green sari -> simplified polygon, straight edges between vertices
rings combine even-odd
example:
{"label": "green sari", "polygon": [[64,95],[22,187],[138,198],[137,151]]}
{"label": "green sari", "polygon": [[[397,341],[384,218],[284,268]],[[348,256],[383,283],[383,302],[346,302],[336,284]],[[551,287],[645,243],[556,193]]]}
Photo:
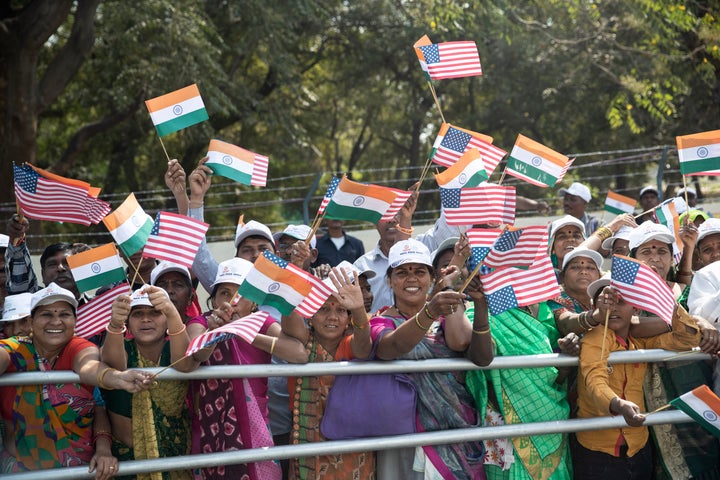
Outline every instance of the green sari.
{"label": "green sari", "polygon": [[[499,412],[503,417],[505,424],[512,424],[562,420],[569,419],[569,408],[565,389],[555,382],[559,371],[554,367],[542,368],[477,370],[469,371],[466,379],[468,387],[475,399],[479,412],[485,412],[488,407]],[[558,433],[515,438],[511,439],[515,461],[504,470],[497,466],[486,463],[485,467],[488,479],[572,479],[572,468],[567,435]],[[490,325],[497,355],[532,355],[553,353],[552,345],[557,345],[559,334],[555,326],[553,313],[545,302],[531,307],[534,316],[523,308],[514,308],[496,316],[490,316]],[[468,319],[473,317],[472,307],[467,311]]]}

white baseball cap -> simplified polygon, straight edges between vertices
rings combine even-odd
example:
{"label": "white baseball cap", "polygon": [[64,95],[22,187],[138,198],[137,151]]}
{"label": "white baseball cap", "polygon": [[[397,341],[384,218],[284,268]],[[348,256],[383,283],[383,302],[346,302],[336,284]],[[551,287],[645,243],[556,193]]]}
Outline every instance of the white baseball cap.
{"label": "white baseball cap", "polygon": [[601,245],[604,250],[612,250],[613,247],[616,240],[629,240],[630,234],[634,228],[626,225],[623,225],[614,235],[604,240]]}
{"label": "white baseball cap", "polygon": [[0,248],[7,248],[9,244],[9,236],[4,234],[0,234]]}
{"label": "white baseball cap", "polygon": [[275,245],[272,233],[267,226],[254,220],[253,220],[241,225],[239,224],[236,229],[235,242],[234,241],[236,249],[242,241],[248,237],[253,236],[260,236],[266,238],[273,245]]}
{"label": "white baseball cap", "polygon": [[558,219],[557,219],[551,223],[550,234],[551,243],[555,242],[554,241],[554,237],[558,230],[566,226],[575,226],[579,228],[584,239],[585,237],[585,225],[578,219],[570,215],[566,215]]}
{"label": "white baseball cap", "polygon": [[564,197],[567,194],[577,196],[583,199],[586,203],[590,201],[592,197],[590,190],[587,186],[583,184],[578,182],[573,182],[568,189],[564,188],[559,189],[558,193],[560,197]]}
{"label": "white baseball cap", "polygon": [[695,189],[691,187],[685,187],[679,189],[676,194],[677,197],[684,197],[686,191],[688,195],[689,195],[697,197],[697,194]]}
{"label": "white baseball cap", "polygon": [[[298,225],[289,225],[282,231],[282,235],[286,235],[299,240],[305,241],[308,237],[312,231],[312,230],[309,226],[302,224]],[[310,248],[315,248],[317,242],[314,234],[309,243]]]}
{"label": "white baseball cap", "polygon": [[432,260],[434,264],[438,256],[438,255],[449,249],[454,251],[454,247],[460,237],[449,237],[442,242],[431,254]]}
{"label": "white baseball cap", "polygon": [[253,263],[244,259],[235,257],[219,263],[217,273],[214,281],[211,286],[212,289],[219,284],[224,283],[231,283],[239,286],[242,284],[249,271],[253,268]]}
{"label": "white baseball cap", "polygon": [[0,322],[9,322],[19,320],[30,315],[31,311],[32,293],[26,292],[5,297],[5,301]]}
{"label": "white baseball cap", "polygon": [[[130,307],[132,308],[138,306],[148,306],[153,307],[148,294],[146,290],[148,286],[144,284],[142,287],[132,292],[131,297]],[[154,287],[159,289],[168,296],[167,292],[163,289],[159,287]]]}
{"label": "white baseball cap", "polygon": [[564,270],[571,260],[578,257],[583,257],[590,258],[596,265],[599,271],[602,267],[603,258],[597,251],[586,248],[582,248],[576,248],[566,254],[563,259],[562,269]]}
{"label": "white baseball cap", "polygon": [[417,263],[432,266],[432,259],[428,248],[423,243],[413,239],[407,239],[396,243],[392,246],[388,254],[389,266],[395,268],[401,265],[409,263]]}
{"label": "white baseball cap", "polygon": [[151,272],[150,281],[150,285],[155,285],[158,279],[163,275],[170,272],[178,272],[182,274],[187,278],[188,282],[191,282],[191,276],[189,272],[188,268],[183,265],[178,264],[168,261],[162,261],[157,265],[155,266]]}
{"label": "white baseball cap", "polygon": [[611,284],[611,272],[606,272],[601,278],[595,281],[588,285],[587,290],[588,296],[589,294],[590,299],[594,299],[597,292],[603,288]]}
{"label": "white baseball cap", "polygon": [[629,239],[629,248],[632,250],[652,240],[658,240],[664,243],[671,244],[675,241],[675,237],[666,226],[652,222],[646,221],[641,224],[630,232]]}
{"label": "white baseball cap", "polygon": [[73,293],[68,290],[63,288],[52,282],[47,287],[32,294],[31,303],[31,311],[34,311],[38,306],[51,304],[60,301],[64,301],[70,304],[74,309],[78,307],[78,302]]}
{"label": "white baseball cap", "polygon": [[364,270],[360,270],[357,266],[351,263],[346,260],[343,260],[334,267],[340,270],[344,270],[350,273],[357,272],[358,276],[362,275],[364,274],[368,279],[376,276],[376,273],[367,266],[366,265]]}
{"label": "white baseball cap", "polygon": [[639,197],[642,197],[645,193],[652,192],[659,196],[659,193],[657,188],[652,186],[646,186],[641,189],[639,193]]}
{"label": "white baseball cap", "polygon": [[708,236],[713,234],[720,233],[720,218],[712,218],[712,217],[705,220],[698,228],[698,237],[696,243],[696,245],[703,239]]}

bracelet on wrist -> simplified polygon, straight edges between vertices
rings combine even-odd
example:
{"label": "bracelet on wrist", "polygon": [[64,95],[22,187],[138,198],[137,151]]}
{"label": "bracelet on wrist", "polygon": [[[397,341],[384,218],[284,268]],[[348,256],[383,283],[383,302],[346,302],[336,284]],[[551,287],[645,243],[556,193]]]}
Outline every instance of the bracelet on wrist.
{"label": "bracelet on wrist", "polygon": [[273,355],[276,345],[278,338],[279,337],[272,337],[271,347],[270,348],[269,352],[272,356]]}
{"label": "bracelet on wrist", "polygon": [[110,387],[103,383],[104,378],[108,372],[115,369],[111,367],[106,367],[98,374],[97,381],[98,386],[103,389],[108,390],[112,390],[115,388]]}
{"label": "bracelet on wrist", "polygon": [[419,320],[419,314],[421,313],[417,312],[413,317],[418,328],[423,331],[426,332],[428,331],[430,327],[426,327],[421,324]]}
{"label": "bracelet on wrist", "polygon": [[[127,331],[127,327],[123,323],[123,325],[119,327],[115,325],[113,325],[111,321],[106,327],[106,331],[110,334],[124,335]],[[112,331],[111,329],[112,326]]]}
{"label": "bracelet on wrist", "polygon": [[169,336],[176,336],[181,334],[186,331],[186,327],[184,324],[183,326],[180,330],[176,331],[178,332],[170,333],[169,328],[166,332],[168,337]]}
{"label": "bracelet on wrist", "polygon": [[354,319],[351,318],[350,323],[353,328],[361,330],[365,329],[368,326],[369,322],[365,322],[361,325],[356,324],[354,320]]}
{"label": "bracelet on wrist", "polygon": [[395,228],[400,232],[406,235],[412,235],[414,231],[414,229],[413,227],[407,228],[403,227],[398,224]]}
{"label": "bracelet on wrist", "polygon": [[478,335],[482,335],[490,333],[491,330],[490,329],[489,324],[485,329],[481,329],[477,330],[476,329],[472,329],[472,333]]}
{"label": "bracelet on wrist", "polygon": [[436,317],[435,317],[430,313],[429,308],[429,302],[426,302],[424,308],[424,312],[427,317],[432,321],[435,321]]}

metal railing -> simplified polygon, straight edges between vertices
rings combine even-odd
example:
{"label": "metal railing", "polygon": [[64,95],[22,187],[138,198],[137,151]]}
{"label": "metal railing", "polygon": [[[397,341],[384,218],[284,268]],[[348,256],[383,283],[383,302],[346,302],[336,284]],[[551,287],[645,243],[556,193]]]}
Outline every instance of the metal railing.
{"label": "metal railing", "polygon": [[[298,445],[269,447],[234,451],[120,462],[118,475],[132,475],[157,471],[180,470],[320,455],[443,444],[554,433],[565,433],[622,427],[626,425],[622,417],[600,417],[588,419],[568,419],[545,422],[427,432],[385,437],[320,442]],[[284,364],[206,366],[189,373],[183,373],[170,369],[159,375],[159,380],[199,380],[211,378],[242,378],[276,376],[302,376],[381,373],[386,372],[416,372],[459,371],[517,368],[564,367],[578,365],[578,358],[560,354],[496,357],[488,367],[478,367],[467,359],[448,359],[316,363],[298,365]],[[699,352],[683,353],[652,349],[610,353],[608,364],[670,361],[709,360],[710,356]],[[71,382],[79,382],[78,375],[70,371],[10,373],[0,376],[0,386]],[[13,480],[46,479],[51,480],[93,478],[86,466],[43,470],[4,475],[3,479]],[[645,426],[693,422],[691,418],[679,410],[649,414],[645,422]],[[152,373],[160,372],[161,368],[142,369]]]}

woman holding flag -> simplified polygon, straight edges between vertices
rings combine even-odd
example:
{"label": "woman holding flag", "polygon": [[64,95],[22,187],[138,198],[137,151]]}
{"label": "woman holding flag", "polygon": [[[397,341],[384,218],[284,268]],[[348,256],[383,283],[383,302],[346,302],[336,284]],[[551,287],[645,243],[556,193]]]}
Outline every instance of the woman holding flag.
{"label": "woman holding flag", "polygon": [[[268,429],[268,377],[217,379],[191,381],[188,398],[191,405],[190,414],[192,429],[192,453],[197,454],[273,446],[272,438]],[[268,314],[251,344],[235,336],[193,353],[191,358],[199,365],[236,365],[269,364],[272,355],[294,363],[303,363],[307,361],[307,355],[300,341],[281,332],[280,324]],[[239,257],[220,262],[209,300],[212,310],[190,320],[187,324],[188,334],[192,340],[204,333],[245,317],[257,311],[257,305],[236,293],[254,264]],[[266,461],[248,464],[228,465],[201,469],[198,477],[203,479],[244,478],[255,480],[270,480],[282,478],[280,468],[275,462]]]}

